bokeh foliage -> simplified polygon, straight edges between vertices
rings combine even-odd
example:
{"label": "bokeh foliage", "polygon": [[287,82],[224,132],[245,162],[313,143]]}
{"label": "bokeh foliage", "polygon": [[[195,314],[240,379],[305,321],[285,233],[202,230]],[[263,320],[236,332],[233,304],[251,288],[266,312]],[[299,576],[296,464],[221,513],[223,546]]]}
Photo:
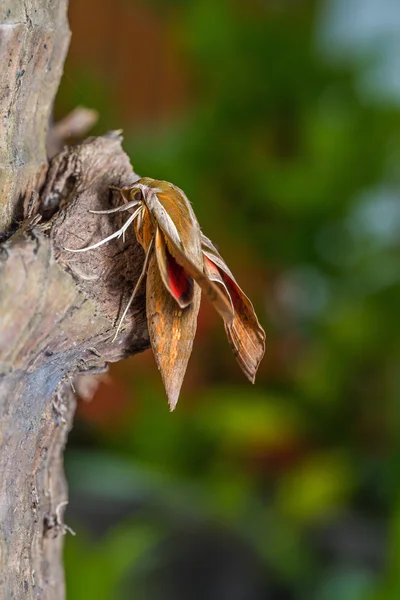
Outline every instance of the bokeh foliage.
{"label": "bokeh foliage", "polygon": [[[124,126],[125,146],[138,173],[172,181],[187,191],[204,231],[213,239],[256,306],[268,337],[268,350],[254,389],[241,377],[224,339],[222,325],[206,305],[201,313],[195,351],[176,413],[170,415],[150,352],[111,369],[112,383],[104,384],[90,406],[82,406],[67,456],[72,501],[67,518],[79,534],[65,544],[69,599],[243,599],[391,600],[400,597],[399,409],[400,377],[399,201],[400,107],[363,96],[356,80],[365,63],[332,63],[315,42],[320,3],[205,0],[190,2],[145,0],[134,5],[160,22],[173,49],[182,58],[187,83],[185,105],[161,121],[125,117],[125,123],[118,120],[118,102],[112,94],[112,76],[84,61],[69,63],[57,106],[60,113],[80,102],[102,111],[98,132]],[[148,86],[162,98],[165,90],[151,72],[137,81],[136,94]],[[135,81],[135,65],[144,59],[140,54],[126,58],[126,75]],[[131,12],[133,2],[116,3]],[[142,53],[154,52],[150,44]]]}

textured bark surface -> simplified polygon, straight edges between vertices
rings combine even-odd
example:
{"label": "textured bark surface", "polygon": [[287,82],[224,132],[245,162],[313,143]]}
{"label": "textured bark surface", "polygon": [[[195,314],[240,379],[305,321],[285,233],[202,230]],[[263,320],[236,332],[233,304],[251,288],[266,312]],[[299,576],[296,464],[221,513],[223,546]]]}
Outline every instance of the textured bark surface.
{"label": "textured bark surface", "polygon": [[61,76],[64,60],[68,47],[70,35],[67,19],[67,0],[2,0],[0,4],[0,188],[0,234],[8,232],[16,220],[20,218],[33,190],[37,189],[43,180],[47,166],[46,151],[46,142],[52,106]]}
{"label": "textured bark surface", "polygon": [[0,313],[2,324],[0,340],[0,409],[1,413],[0,488],[0,545],[1,551],[0,598],[63,598],[60,535],[64,532],[62,517],[67,495],[62,469],[62,453],[73,414],[74,398],[70,392],[75,378],[104,369],[105,364],[144,350],[149,346],[145,309],[144,286],[130,309],[124,328],[113,344],[114,325],[129,296],[143,264],[143,250],[133,237],[114,241],[96,250],[81,254],[68,253],[63,247],[82,247],[113,232],[124,215],[92,215],[87,210],[107,208],[121,200],[107,186],[131,183],[135,178],[127,157],[122,151],[118,134],[92,139],[76,147],[67,149],[53,159],[42,195],[35,208],[48,214],[55,211],[51,219],[31,228],[26,224],[2,246],[0,269]]}
{"label": "textured bark surface", "polygon": [[[0,9],[0,66],[2,71],[0,102],[0,229],[4,242],[0,249],[0,598],[62,600],[65,596],[62,562],[62,540],[67,528],[62,520],[68,497],[63,471],[62,457],[75,406],[73,389],[86,379],[93,384],[93,374],[104,369],[106,364],[147,348],[149,343],[145,311],[144,285],[132,306],[116,342],[112,342],[115,323],[127,301],[143,265],[143,250],[131,235],[87,253],[77,254],[66,251],[66,247],[79,248],[109,235],[127,216],[125,212],[112,215],[93,215],[87,210],[106,208],[121,202],[118,193],[110,191],[109,185],[127,185],[137,179],[122,148],[119,134],[89,139],[81,144],[58,152],[48,168],[45,149],[51,108],[58,85],[69,38],[66,16],[66,0],[3,0]],[[60,146],[60,132],[53,133],[50,144],[52,155]]]}
{"label": "textured bark surface", "polygon": [[87,210],[106,208],[120,200],[117,193],[109,191],[109,186],[130,183],[136,178],[127,157],[122,151],[118,134],[92,139],[72,148],[68,148],[53,159],[42,195],[34,210],[54,213],[51,219],[31,228],[26,224],[2,246],[0,269],[0,313],[2,324],[0,340],[0,407],[1,411],[0,492],[0,532],[1,564],[0,586],[5,598],[56,598],[63,598],[60,536],[63,532],[62,511],[68,495],[62,473],[62,452],[73,414],[72,387],[74,378],[103,369],[105,364],[144,350],[149,344],[145,310],[144,287],[132,305],[123,330],[113,344],[114,325],[129,296],[143,264],[143,250],[133,237],[116,241],[86,253],[74,254],[65,250],[65,246],[82,247],[113,232],[125,213],[113,215],[93,215]]}

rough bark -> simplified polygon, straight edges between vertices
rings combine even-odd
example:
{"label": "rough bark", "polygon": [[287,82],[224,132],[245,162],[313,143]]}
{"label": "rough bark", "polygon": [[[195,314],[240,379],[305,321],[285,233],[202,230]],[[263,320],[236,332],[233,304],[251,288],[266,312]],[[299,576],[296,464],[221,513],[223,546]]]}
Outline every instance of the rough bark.
{"label": "rough bark", "polygon": [[68,47],[70,35],[67,19],[67,0],[3,0],[0,4],[0,188],[0,233],[9,231],[10,227],[22,216],[24,205],[28,201],[33,190],[37,189],[43,181],[47,165],[46,142],[51,110],[62,72],[64,60]]}
{"label": "rough bark", "polygon": [[0,598],[62,600],[65,596],[62,563],[63,514],[67,501],[67,490],[63,472],[62,457],[75,406],[73,387],[82,376],[103,370],[106,364],[149,347],[143,290],[132,305],[124,328],[113,344],[114,325],[139,275],[143,262],[143,251],[132,235],[83,254],[67,252],[66,247],[79,248],[110,234],[125,217],[120,213],[104,216],[90,214],[87,210],[107,208],[121,200],[109,185],[128,184],[137,178],[121,146],[121,138],[117,133],[90,139],[74,147],[66,148],[53,158],[48,169],[45,147],[51,106],[57,89],[69,38],[65,0],[5,0],[0,10],[0,64],[2,71],[0,106],[0,182],[1,186],[0,227],[6,240],[0,249]]}

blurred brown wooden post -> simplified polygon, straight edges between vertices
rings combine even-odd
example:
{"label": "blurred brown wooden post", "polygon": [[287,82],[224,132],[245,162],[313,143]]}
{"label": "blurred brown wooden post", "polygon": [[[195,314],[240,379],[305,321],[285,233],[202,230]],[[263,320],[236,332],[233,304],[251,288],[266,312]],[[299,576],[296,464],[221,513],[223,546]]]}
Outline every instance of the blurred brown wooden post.
{"label": "blurred brown wooden post", "polygon": [[[105,207],[120,200],[108,190],[111,184],[131,183],[136,177],[122,148],[119,133],[86,140],[82,144],[62,150],[48,165],[46,145],[52,106],[61,76],[70,36],[67,18],[67,0],[3,0],[0,9],[0,233],[4,242],[0,247],[0,599],[62,600],[65,596],[62,557],[63,534],[69,531],[63,520],[68,496],[63,473],[63,452],[75,407],[73,387],[92,388],[94,372],[110,362],[146,349],[149,345],[143,294],[133,303],[126,324],[116,343],[112,344],[113,326],[141,271],[144,253],[135,240],[103,246],[94,254],[70,254],[64,247],[82,247],[91,240],[109,235],[117,221],[89,214],[88,209]],[[51,137],[52,152],[63,144]],[[46,216],[41,222],[34,218],[40,213]]]}

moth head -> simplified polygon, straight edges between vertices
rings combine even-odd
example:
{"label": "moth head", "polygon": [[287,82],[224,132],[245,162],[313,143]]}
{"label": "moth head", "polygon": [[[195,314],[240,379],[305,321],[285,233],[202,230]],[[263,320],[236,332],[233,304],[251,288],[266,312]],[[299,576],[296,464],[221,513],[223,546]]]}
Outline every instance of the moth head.
{"label": "moth head", "polygon": [[152,197],[155,197],[157,193],[162,191],[157,184],[161,183],[151,178],[145,177],[142,178],[133,185],[130,190],[130,195],[131,199],[148,205]]}
{"label": "moth head", "polygon": [[129,194],[132,201],[134,201],[142,203],[144,202],[144,195],[143,190],[141,186],[137,184],[135,184],[130,190]]}

